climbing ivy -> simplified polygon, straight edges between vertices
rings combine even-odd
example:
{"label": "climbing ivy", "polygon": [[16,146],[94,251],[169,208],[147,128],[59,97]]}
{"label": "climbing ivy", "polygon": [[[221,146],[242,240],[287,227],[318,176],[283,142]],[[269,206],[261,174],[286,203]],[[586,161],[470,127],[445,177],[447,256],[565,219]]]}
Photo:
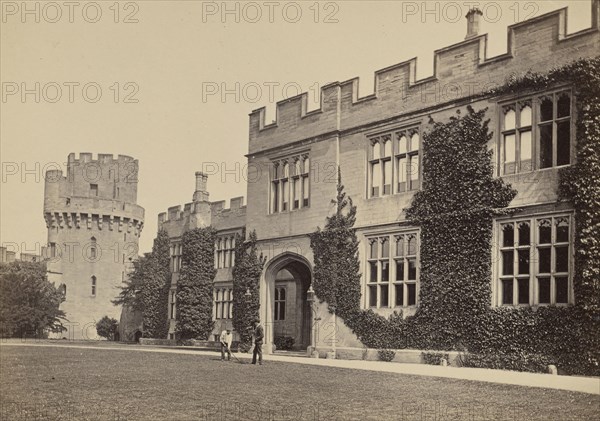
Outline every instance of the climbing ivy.
{"label": "climbing ivy", "polygon": [[198,228],[185,232],[182,237],[182,264],[177,285],[177,318],[176,333],[179,340],[196,339],[206,340],[214,328],[213,313],[213,282],[216,272],[214,265],[214,246],[216,237],[215,230],[210,227],[205,228]]}
{"label": "climbing ivy", "polygon": [[[240,346],[244,351],[249,349],[251,345],[252,327],[252,322],[258,318],[260,305],[259,298],[259,282],[263,267],[266,259],[262,255],[258,256],[256,231],[252,231],[245,242],[245,232],[240,235],[236,235],[235,248],[235,261],[233,269],[233,323],[234,329],[238,332],[240,339]],[[250,297],[246,296],[246,291],[250,291]]]}
{"label": "climbing ivy", "polygon": [[590,312],[599,314],[600,310],[600,57],[576,60],[562,67],[555,68],[544,74],[529,72],[521,76],[512,75],[506,84],[489,92],[496,95],[526,91],[542,91],[557,85],[568,83],[572,85],[577,100],[576,127],[576,164],[570,166],[561,170],[559,192],[562,199],[571,201],[575,210],[575,263],[574,290],[577,305]]}
{"label": "climbing ivy", "polygon": [[331,216],[327,217],[325,226],[323,230],[319,228],[309,235],[314,258],[313,289],[321,301],[327,301],[331,313],[335,312],[344,318],[351,319],[360,306],[360,277],[358,255],[358,240],[353,227],[356,219],[356,207],[344,191],[344,187],[341,182],[341,174],[338,168],[337,197],[331,202],[336,205],[335,213]]}
{"label": "climbing ivy", "polygon": [[490,152],[487,146],[492,136],[485,115],[486,109],[475,111],[469,106],[464,116],[460,111],[447,122],[432,122],[431,128],[424,134],[423,167],[423,189],[415,194],[412,204],[406,211],[407,219],[414,225],[420,226],[420,296],[418,314],[422,332],[427,332],[433,349],[454,349],[458,341],[464,341],[473,336],[476,325],[473,321],[479,319],[487,310],[491,301],[491,253],[493,218],[503,213],[517,192],[498,178],[494,178]]}
{"label": "climbing ivy", "polygon": [[[419,306],[414,316],[403,318],[401,312],[385,318],[369,310],[360,310],[356,292],[358,271],[356,253],[345,253],[350,269],[341,277],[335,275],[339,269],[342,255],[339,239],[332,234],[323,234],[319,230],[310,237],[315,257],[315,291],[322,300],[349,303],[338,307],[338,313],[366,346],[374,348],[409,348],[469,351],[469,356],[461,360],[468,365],[540,372],[551,362],[571,374],[600,374],[600,58],[579,60],[544,74],[529,73],[519,76],[511,76],[505,85],[485,93],[487,97],[527,91],[538,92],[568,83],[573,87],[577,100],[577,163],[560,171],[560,197],[571,202],[575,210],[575,269],[574,273],[575,305],[567,307],[511,308],[490,307],[491,299],[492,230],[494,217],[508,213],[506,208],[516,194],[515,190],[493,176],[491,154],[486,148],[491,136],[484,110],[476,111],[469,107],[464,115],[460,112],[445,122],[430,121],[431,125],[424,135],[423,164],[423,190],[416,193],[406,213],[408,221],[420,227],[420,287]],[[342,226],[350,233],[357,209],[353,208]],[[337,290],[328,276],[348,288]],[[338,206],[334,221],[342,218]],[[325,258],[329,253],[334,258],[330,261]]]}
{"label": "climbing ivy", "polygon": [[168,315],[166,310],[168,305],[168,297],[171,280],[170,262],[169,237],[167,231],[160,229],[154,241],[152,252],[152,263],[151,268],[152,272],[148,273],[146,287],[142,293],[144,301],[146,305],[143,315],[144,336],[155,338],[166,338],[168,333]]}

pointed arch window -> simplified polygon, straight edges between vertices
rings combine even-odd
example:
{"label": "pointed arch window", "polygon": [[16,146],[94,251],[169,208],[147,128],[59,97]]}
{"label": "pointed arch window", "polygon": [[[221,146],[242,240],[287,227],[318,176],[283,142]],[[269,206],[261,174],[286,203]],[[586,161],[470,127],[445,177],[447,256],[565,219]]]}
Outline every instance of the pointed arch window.
{"label": "pointed arch window", "polygon": [[273,167],[271,174],[270,213],[277,213],[309,207],[310,189],[309,180],[310,162],[307,154],[303,154],[290,157],[273,163]]}

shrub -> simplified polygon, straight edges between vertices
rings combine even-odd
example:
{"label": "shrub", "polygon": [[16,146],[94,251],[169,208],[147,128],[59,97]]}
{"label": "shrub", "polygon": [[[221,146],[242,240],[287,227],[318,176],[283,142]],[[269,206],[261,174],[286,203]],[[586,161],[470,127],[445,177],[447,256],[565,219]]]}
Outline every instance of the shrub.
{"label": "shrub", "polygon": [[537,354],[464,354],[461,359],[462,366],[468,367],[498,369],[528,372],[533,372],[546,373],[549,364],[553,364],[553,360],[546,356]]}
{"label": "shrub", "polygon": [[117,320],[113,318],[109,318],[108,316],[105,316],[97,322],[96,326],[97,334],[100,336],[112,341],[115,337],[118,328],[118,324]]}
{"label": "shrub", "polygon": [[378,356],[380,361],[383,361],[390,362],[394,359],[395,355],[395,351],[394,351],[390,349],[379,349],[378,352]]}
{"label": "shrub", "polygon": [[292,350],[295,340],[293,337],[289,336],[276,336],[274,339],[274,343],[276,347],[277,350]]}
{"label": "shrub", "polygon": [[450,365],[449,361],[449,357],[448,353],[434,352],[423,352],[422,354],[423,360],[425,364],[434,365],[440,365],[442,360],[443,359],[447,361],[448,365]]}

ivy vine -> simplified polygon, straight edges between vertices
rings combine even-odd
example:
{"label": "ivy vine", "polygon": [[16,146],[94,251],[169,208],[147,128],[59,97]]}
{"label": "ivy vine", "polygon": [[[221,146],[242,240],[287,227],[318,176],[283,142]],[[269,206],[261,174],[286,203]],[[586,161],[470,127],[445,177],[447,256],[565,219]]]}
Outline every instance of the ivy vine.
{"label": "ivy vine", "polygon": [[185,232],[182,237],[182,265],[179,279],[177,283],[177,318],[176,333],[179,340],[196,339],[206,340],[214,328],[213,313],[213,283],[216,272],[214,265],[214,248],[216,236],[216,231],[210,227],[205,228],[198,228]]}
{"label": "ivy vine", "polygon": [[492,136],[483,110],[477,111],[468,106],[466,115],[459,113],[445,122],[431,122],[431,128],[424,135],[423,164],[424,189],[415,194],[407,213],[408,220],[421,228],[419,308],[414,316],[403,318],[400,312],[385,318],[369,310],[360,310],[360,281],[354,224],[356,209],[345,196],[339,179],[335,215],[328,218],[325,228],[310,235],[315,263],[314,288],[320,299],[334,304],[330,311],[336,311],[366,346],[374,348],[409,348],[443,350],[468,350],[471,356],[462,362],[474,366],[539,371],[551,362],[571,374],[600,375],[600,58],[578,60],[544,74],[528,72],[520,76],[511,76],[503,86],[484,93],[489,96],[527,91],[542,91],[564,84],[572,84],[577,98],[577,163],[561,171],[559,192],[562,199],[570,201],[575,209],[575,266],[574,277],[575,305],[567,307],[511,308],[490,307],[491,299],[492,228],[494,218],[508,212],[506,208],[517,192],[493,175],[491,157],[487,145]]}
{"label": "ivy vine", "polygon": [[[256,231],[252,231],[245,242],[245,231],[240,235],[236,235],[235,248],[235,263],[233,269],[233,327],[238,332],[240,339],[240,348],[244,351],[248,350],[252,343],[252,322],[258,318],[260,305],[259,296],[259,282],[263,267],[266,259],[258,255]],[[249,291],[250,295],[246,295]]]}

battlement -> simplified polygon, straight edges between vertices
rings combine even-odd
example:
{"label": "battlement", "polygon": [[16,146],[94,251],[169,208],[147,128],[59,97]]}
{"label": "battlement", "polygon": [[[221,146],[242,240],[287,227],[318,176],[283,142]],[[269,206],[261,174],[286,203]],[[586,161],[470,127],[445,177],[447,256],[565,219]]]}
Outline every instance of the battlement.
{"label": "battlement", "polygon": [[55,209],[68,203],[74,198],[87,198],[97,200],[108,200],[136,204],[137,200],[137,190],[139,165],[137,160],[127,155],[119,155],[115,158],[112,154],[98,154],[96,158],[90,153],[80,153],[77,159],[75,153],[70,153],[68,157],[67,174],[63,176],[63,171],[55,169],[47,171],[45,175],[45,207]]}
{"label": "battlement", "polygon": [[265,107],[254,110],[249,116],[249,153],[256,153],[314,137],[351,129],[359,126],[478,95],[493,87],[503,84],[507,76],[528,71],[543,72],[581,57],[595,57],[600,49],[600,34],[599,30],[600,0],[591,0],[591,27],[572,34],[567,34],[567,7],[509,26],[507,30],[507,52],[494,57],[487,57],[487,34],[477,35],[469,23],[467,38],[460,42],[434,51],[433,59],[434,65],[433,75],[417,80],[417,59],[413,58],[374,72],[374,93],[364,97],[358,97],[360,79],[356,78],[341,82],[334,82],[321,87],[320,108],[307,112],[308,94],[304,93],[276,103],[276,121],[265,125]]}
{"label": "battlement", "polygon": [[[169,207],[166,212],[159,213],[158,220],[159,225],[166,222],[171,222],[184,221],[190,218],[194,214],[205,212],[205,206],[207,205],[200,202],[191,202],[183,205],[183,211],[181,205],[177,205]],[[225,207],[226,200],[213,202],[208,204],[212,215],[234,211],[247,208],[243,204],[244,200],[243,196],[230,198],[230,208]]]}
{"label": "battlement", "polygon": [[137,160],[130,156],[124,155],[118,155],[116,159],[113,154],[106,154],[98,153],[96,159],[94,159],[94,154],[86,152],[81,152],[77,159],[75,153],[70,153],[68,156],[68,164],[75,163],[91,163],[93,162],[101,164],[107,164],[116,161],[123,163],[132,162],[137,162]]}
{"label": "battlement", "polygon": [[227,212],[237,210],[246,207],[243,205],[244,199],[243,195],[238,197],[232,198],[230,200],[230,207],[226,209],[225,205],[226,201],[219,201],[211,203],[211,210],[214,215],[214,213]]}

